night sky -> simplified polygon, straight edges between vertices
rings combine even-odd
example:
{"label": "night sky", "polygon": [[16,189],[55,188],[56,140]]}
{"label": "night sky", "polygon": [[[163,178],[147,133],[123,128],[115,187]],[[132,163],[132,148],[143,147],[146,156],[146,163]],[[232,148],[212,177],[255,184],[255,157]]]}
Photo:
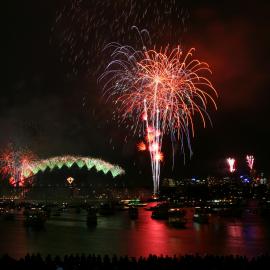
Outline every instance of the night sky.
{"label": "night sky", "polygon": [[[238,159],[239,171],[247,170],[244,159],[246,154],[255,154],[255,167],[259,172],[263,171],[269,173],[269,148],[270,129],[269,124],[270,108],[269,104],[270,66],[270,25],[269,16],[270,4],[265,1],[202,1],[198,4],[190,1],[178,1],[170,7],[174,1],[82,1],[79,11],[65,7],[64,1],[18,1],[10,0],[6,18],[8,30],[8,51],[4,53],[8,60],[8,85],[2,89],[0,100],[0,144],[2,149],[10,142],[19,147],[28,147],[40,157],[67,154],[89,155],[122,165],[128,172],[127,179],[134,181],[151,183],[149,157],[147,153],[137,153],[136,146],[140,138],[131,136],[129,130],[112,120],[113,108],[101,98],[102,86],[97,83],[97,79],[109,58],[102,50],[106,43],[115,41],[134,45],[131,29],[132,25],[148,29],[154,42],[159,46],[165,44],[181,44],[185,50],[191,47],[196,47],[195,57],[208,62],[213,72],[211,79],[219,94],[217,113],[212,107],[209,111],[213,124],[204,129],[200,123],[196,123],[196,136],[192,141],[194,154],[191,160],[187,159],[184,167],[183,158],[178,150],[175,156],[175,165],[173,171],[170,143],[168,138],[164,142],[165,161],[162,166],[162,177],[172,176],[176,177],[215,174],[224,174],[226,157],[232,156]],[[75,41],[70,41],[71,34],[75,37]]]}

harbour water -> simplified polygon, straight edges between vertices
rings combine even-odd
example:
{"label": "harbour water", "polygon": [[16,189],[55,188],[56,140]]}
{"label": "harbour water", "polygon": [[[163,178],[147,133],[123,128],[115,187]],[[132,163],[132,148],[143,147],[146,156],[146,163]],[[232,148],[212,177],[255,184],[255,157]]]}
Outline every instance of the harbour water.
{"label": "harbour water", "polygon": [[155,220],[151,219],[151,212],[140,208],[139,211],[139,218],[136,220],[131,220],[127,211],[120,211],[110,216],[98,216],[97,226],[88,229],[86,222],[87,213],[83,210],[79,213],[72,209],[67,209],[59,216],[53,216],[46,222],[44,230],[34,230],[23,226],[23,221],[24,217],[22,211],[16,213],[15,220],[0,220],[0,254],[7,253],[15,258],[19,258],[26,255],[26,253],[34,253],[60,255],[82,253],[92,253],[103,255],[107,254],[111,255],[146,256],[150,254],[162,255],[181,255],[189,253],[212,254],[226,255],[231,254],[245,255],[250,257],[269,252],[270,248],[270,222],[256,213],[245,211],[243,218],[239,219],[235,218],[223,218],[215,216],[211,216],[209,224],[197,224],[192,221],[192,209],[188,211],[188,222],[185,229],[179,229],[170,227],[167,221]]}

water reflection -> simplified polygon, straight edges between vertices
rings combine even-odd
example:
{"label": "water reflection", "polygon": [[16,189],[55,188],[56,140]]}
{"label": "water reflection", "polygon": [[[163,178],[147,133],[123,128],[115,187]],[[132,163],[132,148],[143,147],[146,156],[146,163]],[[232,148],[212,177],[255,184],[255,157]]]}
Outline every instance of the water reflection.
{"label": "water reflection", "polygon": [[192,222],[191,212],[189,211],[187,229],[177,229],[170,227],[166,221],[159,221],[151,219],[151,212],[140,208],[138,220],[131,220],[126,212],[118,212],[116,215],[107,217],[98,216],[98,222],[97,226],[89,229],[86,224],[86,212],[76,213],[71,209],[58,217],[54,217],[46,222],[45,230],[38,231],[28,230],[23,226],[23,217],[20,212],[16,217],[16,221],[0,221],[0,254],[7,253],[19,258],[27,253],[39,252],[43,254],[55,254],[86,253],[128,255],[137,257],[142,255],[146,256],[150,254],[177,255],[189,253],[236,254],[251,256],[257,255],[270,250],[270,236],[269,227],[258,216],[246,217],[242,220],[232,220],[216,218],[212,218],[209,224],[202,225]]}
{"label": "water reflection", "polygon": [[135,221],[131,221],[131,228],[126,236],[128,236],[127,253],[132,256],[139,256],[141,255],[146,256],[151,253],[154,254],[162,254],[166,253],[169,249],[168,244],[169,246],[168,237],[168,229],[165,222],[151,219],[151,212],[147,211],[140,211],[139,219]]}
{"label": "water reflection", "polygon": [[267,247],[269,250],[269,231],[266,226],[261,219],[257,216],[251,223],[249,219],[241,221],[235,221],[232,223],[227,223],[227,227],[226,248],[230,248],[232,253],[241,253],[241,254],[245,253],[251,256],[254,251],[256,255],[267,252]]}

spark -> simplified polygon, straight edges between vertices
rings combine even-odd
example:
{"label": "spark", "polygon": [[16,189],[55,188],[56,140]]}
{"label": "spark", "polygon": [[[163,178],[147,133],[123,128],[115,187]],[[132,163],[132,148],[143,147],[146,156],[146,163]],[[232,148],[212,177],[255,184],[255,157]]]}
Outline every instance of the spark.
{"label": "spark", "polygon": [[141,143],[138,143],[137,147],[139,151],[143,151],[147,150],[147,147],[145,143],[143,142],[139,142]]}
{"label": "spark", "polygon": [[164,160],[164,156],[163,153],[159,152],[155,154],[154,159],[158,161],[163,161]]}
{"label": "spark", "polygon": [[[135,42],[134,37],[129,30],[131,25],[142,25],[154,33],[154,37],[163,41],[178,38],[186,31],[186,20],[189,16],[187,10],[173,0],[157,0],[153,1],[145,0],[119,0],[115,1],[93,0],[67,0],[60,4],[55,16],[55,22],[51,30],[51,45],[58,48],[60,60],[66,64],[69,75],[88,74],[92,74],[99,70],[103,70],[103,58],[101,57],[104,44],[108,44],[112,40],[124,41],[131,40]],[[159,28],[161,31],[154,31]],[[166,36],[163,35],[166,30]]]}

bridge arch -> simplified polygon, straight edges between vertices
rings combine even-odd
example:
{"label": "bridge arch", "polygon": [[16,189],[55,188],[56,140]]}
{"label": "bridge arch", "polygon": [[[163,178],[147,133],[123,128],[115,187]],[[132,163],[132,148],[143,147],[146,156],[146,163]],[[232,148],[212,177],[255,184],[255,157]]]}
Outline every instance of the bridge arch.
{"label": "bridge arch", "polygon": [[68,155],[66,156],[58,156],[46,159],[37,160],[29,163],[22,168],[22,174],[24,178],[29,178],[27,177],[33,176],[40,172],[44,172],[48,168],[51,170],[56,169],[60,169],[65,166],[65,167],[70,168],[76,164],[80,168],[86,167],[89,171],[94,167],[98,172],[101,171],[105,174],[110,173],[114,178],[125,173],[124,169],[117,165],[112,164],[101,159],[94,158],[86,156],[87,157],[79,156],[74,156]]}

